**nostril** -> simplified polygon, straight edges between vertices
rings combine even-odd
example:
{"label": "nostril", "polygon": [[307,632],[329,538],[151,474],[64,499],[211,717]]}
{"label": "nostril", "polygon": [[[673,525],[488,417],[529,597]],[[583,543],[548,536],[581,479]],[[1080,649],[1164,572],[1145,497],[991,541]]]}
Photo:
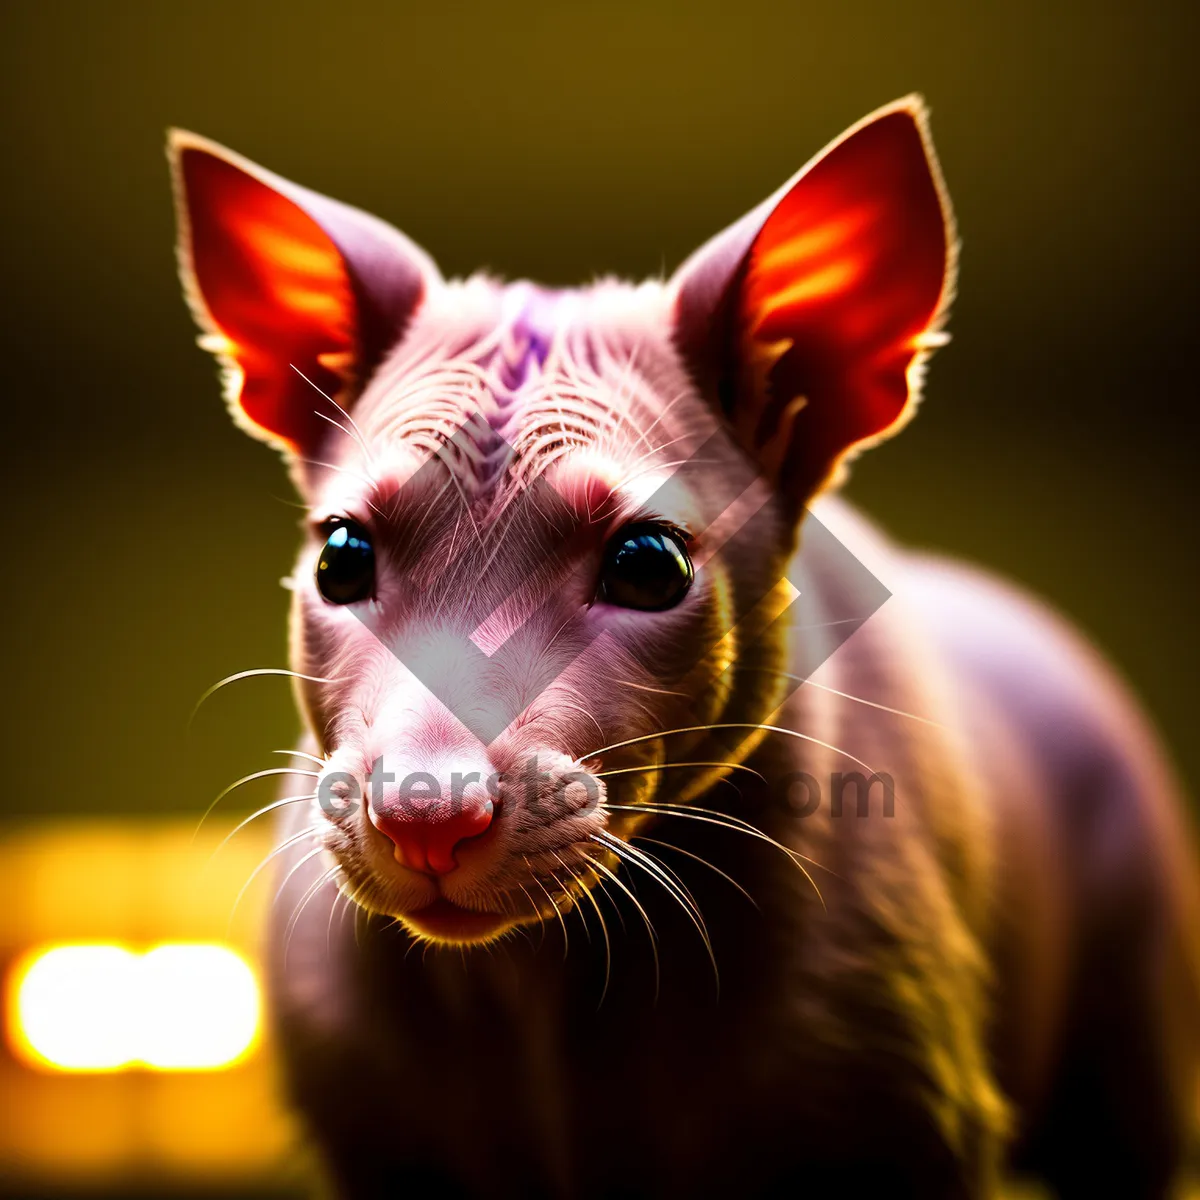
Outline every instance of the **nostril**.
{"label": "nostril", "polygon": [[491,798],[452,810],[447,806],[428,806],[419,812],[398,804],[379,806],[369,803],[368,810],[371,823],[393,842],[395,858],[412,870],[439,875],[447,874],[458,867],[454,852],[463,842],[479,836],[491,826],[495,810]]}

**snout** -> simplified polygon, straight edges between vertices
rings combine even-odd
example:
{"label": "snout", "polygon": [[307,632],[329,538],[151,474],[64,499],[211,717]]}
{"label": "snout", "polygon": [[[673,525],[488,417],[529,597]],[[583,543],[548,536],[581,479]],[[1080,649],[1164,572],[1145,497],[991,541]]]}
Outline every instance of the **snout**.
{"label": "snout", "polygon": [[453,761],[426,765],[427,769],[412,771],[400,776],[388,771],[380,758],[373,767],[366,811],[372,824],[393,842],[395,859],[410,870],[441,876],[457,869],[456,851],[464,841],[481,836],[491,825],[495,812],[493,776],[489,764]]}
{"label": "snout", "polygon": [[[581,885],[575,866],[588,870],[589,846],[607,825],[604,782],[562,751],[532,744],[472,744],[411,723],[387,746],[354,744],[332,750],[317,790],[321,807],[329,821],[326,842],[344,872],[351,897],[370,910],[390,914],[416,937],[443,943],[479,944],[493,939],[514,925],[543,919],[571,899],[563,894],[565,878]],[[545,894],[547,908],[543,913],[534,897]]]}

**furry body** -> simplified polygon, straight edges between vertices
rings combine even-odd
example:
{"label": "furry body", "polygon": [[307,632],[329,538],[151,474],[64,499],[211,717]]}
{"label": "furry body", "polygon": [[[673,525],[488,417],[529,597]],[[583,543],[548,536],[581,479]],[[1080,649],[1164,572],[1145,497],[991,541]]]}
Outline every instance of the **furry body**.
{"label": "furry body", "polygon": [[[567,1196],[837,1194],[862,1186],[910,1197],[987,1196],[1006,1160],[1047,1174],[1066,1196],[1162,1196],[1191,1126],[1187,1069],[1196,1025],[1188,969],[1189,879],[1164,780],[1137,715],[1090,652],[1034,603],[954,566],[908,558],[843,513],[835,527],[896,591],[893,600],[825,663],[812,681],[940,722],[934,727],[806,685],[772,722],[811,733],[897,775],[896,814],[795,817],[748,785],[716,789],[700,803],[745,817],[829,869],[816,872],[826,909],[787,860],[767,846],[700,823],[667,820],[654,835],[715,863],[751,890],[762,911],[694,860],[666,853],[702,908],[721,971],[720,998],[697,934],[658,888],[638,887],[666,951],[657,1005],[649,949],[632,907],[617,894],[626,929],[611,918],[613,982],[601,1007],[602,957],[574,922],[565,960],[560,927],[466,960],[454,949],[409,953],[406,936],[387,922],[346,919],[332,883],[307,904],[274,981],[292,1095],[347,1194],[384,1195],[391,1180],[421,1181],[449,1195]],[[767,742],[750,761],[772,779],[798,769],[824,779],[846,764],[820,746]],[[315,865],[290,879],[273,944],[283,946],[283,920],[320,872]]]}
{"label": "furry body", "polygon": [[[1197,1046],[1196,882],[1163,759],[1137,712],[1090,650],[1036,603],[968,570],[906,554],[830,495],[849,456],[907,421],[953,287],[953,224],[918,102],[910,98],[867,118],[664,282],[554,292],[480,278],[446,284],[426,255],[393,230],[185,134],[175,142],[185,284],[210,346],[221,355],[237,421],[285,450],[309,519],[293,581],[292,657],[318,788],[288,787],[272,953],[274,1005],[290,1093],[341,1194],[368,1197],[424,1185],[444,1195],[578,1197],[886,1193],[923,1199],[988,1197],[1010,1164],[1037,1170],[1066,1196],[1163,1197],[1188,1133]],[[663,604],[622,600],[604,583],[615,544],[648,527],[688,557],[688,583]],[[322,581],[335,529],[371,548],[365,590],[332,597]],[[859,562],[893,594],[847,641],[838,631],[866,589]],[[847,772],[886,773],[895,788],[887,802],[836,790]],[[391,761],[435,786],[414,805],[406,783],[374,778]]]}

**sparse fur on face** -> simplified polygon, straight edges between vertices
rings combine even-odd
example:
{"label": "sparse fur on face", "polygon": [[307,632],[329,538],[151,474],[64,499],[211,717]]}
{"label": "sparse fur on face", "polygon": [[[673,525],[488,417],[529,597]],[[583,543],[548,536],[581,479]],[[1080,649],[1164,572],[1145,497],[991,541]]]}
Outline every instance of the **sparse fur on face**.
{"label": "sparse fur on face", "polygon": [[[446,284],[424,254],[379,222],[284,182],[188,134],[172,143],[185,214],[181,261],[193,307],[226,365],[230,401],[240,422],[283,447],[310,512],[310,535],[293,578],[293,663],[325,772],[364,796],[375,762],[433,776],[445,801],[455,772],[497,779],[475,825],[487,831],[456,843],[452,870],[430,876],[424,850],[380,833],[370,803],[322,807],[330,822],[324,836],[356,901],[430,935],[418,914],[441,900],[494,921],[472,920],[463,940],[485,940],[512,924],[537,920],[595,877],[588,851],[611,870],[618,863],[604,836],[626,843],[665,784],[659,729],[761,723],[778,703],[786,631],[746,638],[751,608],[787,603],[785,577],[802,505],[832,479],[849,451],[900,423],[915,401],[915,379],[952,291],[953,234],[918,103],[906,100],[868,120],[664,283],[604,283],[559,293],[480,277]],[[602,555],[621,529],[652,524],[686,540],[696,582],[671,611],[639,612],[597,601]],[[347,520],[370,532],[378,574],[366,608],[329,605],[313,581],[329,524]],[[702,731],[671,744],[670,758],[705,762],[672,798],[701,794],[742,762],[757,736],[716,748]],[[834,325],[820,353],[803,355],[815,298]],[[582,807],[554,780],[587,771],[591,803]],[[511,781],[523,762],[553,778],[530,795]],[[899,223],[874,194],[890,186],[910,201]],[[750,545],[733,535],[752,516],[757,534]],[[395,815],[408,796],[386,794],[379,802]],[[621,805],[605,803],[618,777]]]}
{"label": "sparse fur on face", "polygon": [[[663,287],[604,283],[583,294],[554,294],[479,278],[445,286],[417,316],[396,353],[384,362],[354,409],[354,430],[331,435],[320,452],[325,466],[300,463],[316,529],[294,573],[294,669],[339,683],[302,685],[304,702],[331,772],[350,772],[364,782],[378,757],[407,770],[431,770],[445,786],[458,765],[517,779],[528,762],[557,775],[650,764],[657,749],[649,742],[606,757],[604,747],[665,728],[764,717],[778,688],[768,674],[744,677],[744,697],[714,688],[737,638],[724,639],[740,597],[782,575],[793,541],[790,525],[760,512],[772,499],[692,386],[669,337],[670,296]],[[591,804],[578,811],[569,789],[542,788],[530,814],[523,785],[499,787],[502,816],[484,845],[465,845],[439,887],[394,862],[390,844],[358,809],[336,816],[326,835],[357,900],[403,919],[442,895],[462,907],[527,922],[551,915],[553,902],[570,903],[570,872],[578,868],[590,881],[591,836],[606,829],[625,841],[645,817],[601,809],[609,788],[598,774]],[[623,525],[661,521],[686,534],[698,578],[684,605],[665,614],[608,610],[592,605],[603,547]],[[331,610],[312,584],[324,521],[345,514],[371,525],[382,561],[377,593],[381,621],[370,628],[347,610]],[[739,505],[777,540],[757,540],[755,563],[738,563],[716,552]],[[617,780],[622,804],[649,804],[658,794],[664,771]],[[485,746],[462,722],[493,713],[499,735]],[[502,661],[457,652],[469,642],[488,655],[506,647]],[[441,686],[433,697],[419,677],[436,672]],[[566,545],[559,540],[564,519],[578,526]],[[737,483],[719,490],[703,484],[715,476]],[[688,790],[702,791],[711,781],[697,775]],[[672,751],[680,761],[693,750],[686,742]]]}
{"label": "sparse fur on face", "polygon": [[[879,1194],[953,1200],[992,1196],[1007,1153],[1071,1196],[1163,1196],[1185,1140],[1198,1037],[1197,896],[1166,769],[1137,711],[1092,652],[1037,603],[975,573],[901,551],[830,495],[853,457],[910,419],[952,295],[958,244],[920,100],[909,97],[866,118],[663,281],[556,290],[480,276],[447,283],[426,254],[382,221],[301,188],[189,133],[172,135],[184,285],[239,425],[282,450],[308,512],[292,580],[291,659],[316,786],[281,801],[284,921],[272,931],[272,975],[290,1089],[343,1195],[388,1195],[399,1182],[452,1195],[584,1197]],[[355,910],[352,936],[336,920],[341,903]],[[862,788],[842,809],[847,776]]]}

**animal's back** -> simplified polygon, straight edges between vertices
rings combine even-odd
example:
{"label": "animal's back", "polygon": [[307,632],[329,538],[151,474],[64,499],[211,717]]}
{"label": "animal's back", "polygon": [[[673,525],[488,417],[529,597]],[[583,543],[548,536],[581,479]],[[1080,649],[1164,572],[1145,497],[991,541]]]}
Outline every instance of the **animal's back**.
{"label": "animal's back", "polygon": [[906,574],[906,588],[962,684],[965,715],[976,741],[975,767],[996,780],[989,793],[1002,814],[997,882],[998,1068],[1023,1103],[1018,1159],[1048,1176],[1069,1194],[1160,1195],[1174,1162],[1195,1132],[1197,1047],[1200,1034],[1200,920],[1192,837],[1183,819],[1180,793],[1139,707],[1107,663],[1044,605],[1012,587],[955,563],[915,556]]}
{"label": "animal's back", "polygon": [[[1041,601],[981,569],[896,546],[840,498],[824,497],[813,510],[839,543],[884,580],[893,595],[882,610],[812,674],[794,729],[818,730],[898,776],[896,803],[932,804],[939,809],[928,829],[943,844],[942,868],[963,878],[956,900],[987,954],[988,1033],[994,1077],[1011,1110],[1012,1164],[1046,1177],[1066,1195],[1162,1196],[1196,1132],[1200,1046],[1200,890],[1192,831],[1166,756],[1135,698],[1095,648]],[[824,586],[831,593],[862,586],[837,552],[826,563]],[[950,736],[937,753],[939,770],[912,748],[925,738],[930,718]],[[868,703],[837,700],[829,685]],[[941,765],[957,763],[948,787]]]}

